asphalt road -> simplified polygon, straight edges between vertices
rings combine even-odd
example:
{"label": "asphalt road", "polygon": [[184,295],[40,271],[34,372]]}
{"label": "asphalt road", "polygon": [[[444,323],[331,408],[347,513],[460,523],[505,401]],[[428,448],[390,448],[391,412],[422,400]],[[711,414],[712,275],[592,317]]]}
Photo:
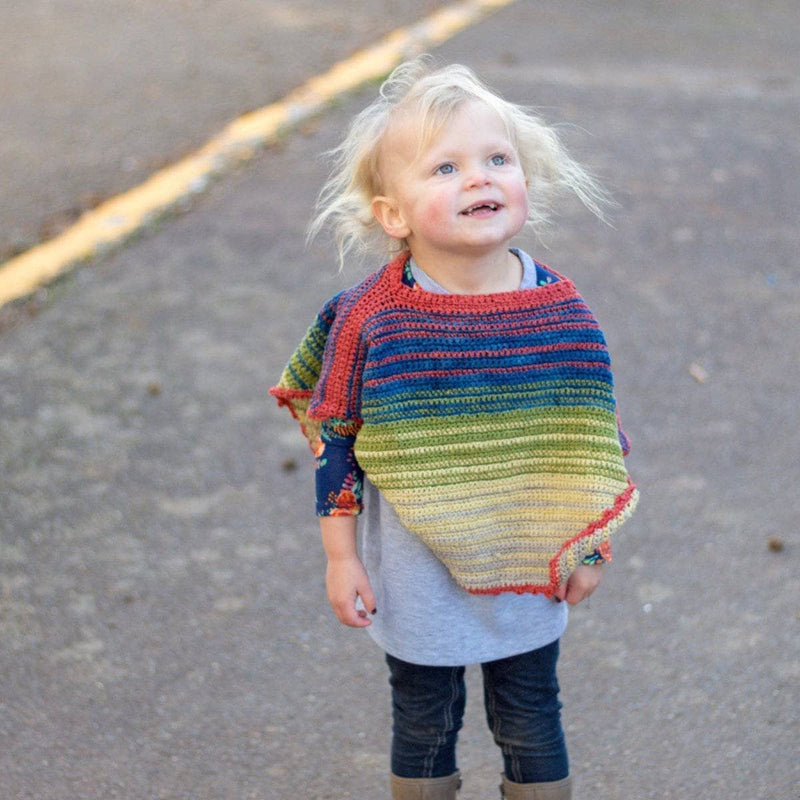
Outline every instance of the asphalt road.
{"label": "asphalt road", "polygon": [[[310,501],[311,460],[292,423],[267,395],[292,347],[324,298],[363,273],[357,264],[337,277],[333,255],[323,244],[304,250],[304,226],[325,169],[317,154],[335,143],[347,121],[372,95],[367,89],[210,188],[186,215],[165,221],[115,254],[74,271],[41,296],[35,315],[14,318],[0,340],[0,797],[50,800],[304,798],[310,800],[387,797],[389,691],[382,656],[363,633],[339,628],[324,600],[323,560]],[[564,121],[571,148],[605,179],[620,203],[610,228],[568,205],[547,242],[521,241],[542,260],[573,277],[603,323],[612,348],[623,422],[635,445],[629,464],[643,497],[599,592],[571,614],[560,674],[577,800],[725,799],[799,800],[800,788],[798,685],[800,681],[799,499],[800,281],[800,79],[796,73],[800,22],[793,2],[540,2],[519,1],[438,48],[440,58],[468,63],[510,99],[536,105],[551,121]],[[473,667],[461,755],[465,800],[496,797],[500,762],[483,720],[477,671]]]}
{"label": "asphalt road", "polygon": [[162,2],[158,0],[106,0],[102,3],[60,3],[49,0],[32,0],[22,3],[3,3],[0,35],[0,261],[60,232],[98,202],[140,183],[154,171],[195,150],[234,117],[269,104],[357,49],[371,44],[397,26],[407,25],[447,3],[437,0],[338,0],[326,3],[309,0],[233,0]]}

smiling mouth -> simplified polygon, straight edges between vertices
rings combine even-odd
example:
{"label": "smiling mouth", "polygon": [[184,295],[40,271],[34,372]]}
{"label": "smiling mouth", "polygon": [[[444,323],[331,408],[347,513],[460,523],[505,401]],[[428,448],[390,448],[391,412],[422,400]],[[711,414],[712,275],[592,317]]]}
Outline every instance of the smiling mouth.
{"label": "smiling mouth", "polygon": [[461,212],[462,215],[471,216],[486,214],[496,212],[500,207],[500,205],[496,203],[481,203],[470,207]]}

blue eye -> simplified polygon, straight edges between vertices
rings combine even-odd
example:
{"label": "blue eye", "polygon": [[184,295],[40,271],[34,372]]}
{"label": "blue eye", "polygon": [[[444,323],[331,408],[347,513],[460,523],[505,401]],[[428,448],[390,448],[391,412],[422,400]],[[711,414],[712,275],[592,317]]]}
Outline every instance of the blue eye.
{"label": "blue eye", "polygon": [[449,175],[453,173],[455,169],[454,164],[446,163],[441,165],[436,169],[435,173],[442,175]]}
{"label": "blue eye", "polygon": [[504,165],[507,161],[507,157],[501,154],[493,155],[490,160],[491,166],[500,166]]}

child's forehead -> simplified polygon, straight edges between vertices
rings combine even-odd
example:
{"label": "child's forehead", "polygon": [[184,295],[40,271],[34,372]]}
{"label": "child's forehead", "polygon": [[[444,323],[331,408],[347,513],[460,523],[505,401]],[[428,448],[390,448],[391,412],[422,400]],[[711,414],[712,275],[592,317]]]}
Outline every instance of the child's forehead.
{"label": "child's forehead", "polygon": [[384,138],[386,143],[393,147],[412,148],[418,153],[431,149],[449,129],[470,116],[480,116],[482,120],[481,132],[485,132],[492,127],[492,118],[497,122],[497,130],[510,136],[507,124],[498,111],[479,99],[466,99],[458,103],[444,108],[423,108],[419,104],[396,108],[389,121]]}

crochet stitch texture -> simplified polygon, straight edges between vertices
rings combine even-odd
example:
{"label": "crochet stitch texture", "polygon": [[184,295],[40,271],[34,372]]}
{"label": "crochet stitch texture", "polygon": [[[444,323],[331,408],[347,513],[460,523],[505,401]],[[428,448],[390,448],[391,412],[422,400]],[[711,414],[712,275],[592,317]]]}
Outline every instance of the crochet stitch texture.
{"label": "crochet stitch texture", "polygon": [[361,467],[395,509],[404,525],[430,547],[461,586],[471,593],[540,592],[551,595],[588,554],[602,548],[634,509],[639,496],[622,459],[629,445],[618,424],[608,350],[600,326],[571,281],[565,278],[544,287],[492,295],[438,295],[407,286],[402,279],[407,252],[353,288],[335,295],[320,312],[271,392],[299,421],[313,449],[318,445],[320,420],[336,418],[356,436],[355,453]]}

